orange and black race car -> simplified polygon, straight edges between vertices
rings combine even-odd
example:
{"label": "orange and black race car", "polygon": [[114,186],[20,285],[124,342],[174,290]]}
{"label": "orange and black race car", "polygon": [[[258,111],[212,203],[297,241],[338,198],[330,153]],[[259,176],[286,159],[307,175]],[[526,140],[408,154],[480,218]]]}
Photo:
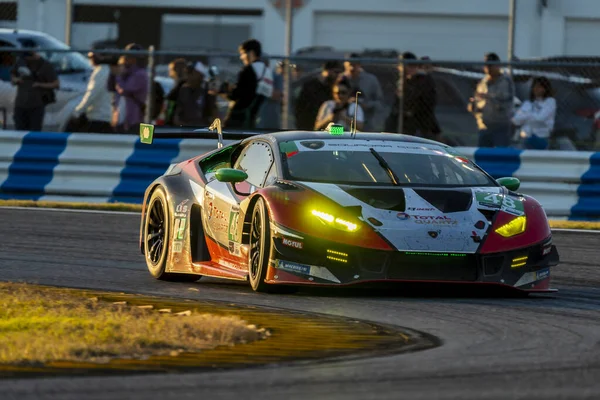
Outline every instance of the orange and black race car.
{"label": "orange and black race car", "polygon": [[[255,291],[269,292],[302,285],[342,286],[378,282],[436,282],[500,286],[523,292],[550,292],[550,267],[558,265],[559,257],[544,210],[534,198],[517,192],[520,182],[513,177],[494,179],[470,160],[457,153],[455,149],[431,140],[397,134],[343,132],[342,126],[332,126],[324,132],[291,131],[243,135],[223,146],[222,137],[235,134],[222,133],[218,123],[218,142],[214,150],[169,167],[167,171],[148,186],[144,197],[140,231],[140,247],[151,275],[160,280],[193,281],[205,276],[247,281]],[[152,125],[141,125],[142,142],[152,143],[154,134]]]}

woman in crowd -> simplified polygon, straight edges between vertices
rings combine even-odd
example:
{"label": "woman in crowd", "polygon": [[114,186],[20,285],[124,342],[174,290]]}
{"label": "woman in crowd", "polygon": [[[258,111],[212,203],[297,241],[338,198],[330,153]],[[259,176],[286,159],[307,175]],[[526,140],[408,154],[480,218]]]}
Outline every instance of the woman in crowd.
{"label": "woman in crowd", "polygon": [[[356,108],[356,104],[351,97],[351,85],[347,78],[343,77],[336,82],[333,88],[333,100],[325,101],[320,108],[316,120],[314,130],[323,130],[331,123],[343,125],[345,130],[350,130]],[[356,114],[357,118],[356,127],[357,131],[362,130],[364,125],[364,112],[359,104]]]}
{"label": "woman in crowd", "polygon": [[549,146],[549,138],[554,126],[557,105],[553,93],[550,81],[544,77],[534,77],[531,87],[530,99],[524,102],[512,119],[513,124],[520,127],[520,137],[523,148],[529,149],[546,150]]}

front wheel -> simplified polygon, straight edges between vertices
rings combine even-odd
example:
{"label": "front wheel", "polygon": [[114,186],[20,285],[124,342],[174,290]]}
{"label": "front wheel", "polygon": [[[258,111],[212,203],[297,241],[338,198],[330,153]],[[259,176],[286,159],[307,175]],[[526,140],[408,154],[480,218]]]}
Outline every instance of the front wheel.
{"label": "front wheel", "polygon": [[167,198],[164,188],[158,187],[153,193],[149,201],[147,215],[145,219],[143,236],[144,240],[144,253],[147,266],[150,273],[155,278],[160,280],[186,282],[191,282],[196,281],[202,277],[200,275],[173,273],[166,273],[166,268],[170,249],[169,242],[171,227],[171,221]]}
{"label": "front wheel", "polygon": [[250,248],[248,254],[248,259],[249,279],[252,289],[257,292],[280,293],[294,293],[297,289],[291,286],[272,285],[265,282],[270,261],[271,245],[271,231],[267,208],[263,198],[259,198],[255,204],[252,213],[249,241]]}

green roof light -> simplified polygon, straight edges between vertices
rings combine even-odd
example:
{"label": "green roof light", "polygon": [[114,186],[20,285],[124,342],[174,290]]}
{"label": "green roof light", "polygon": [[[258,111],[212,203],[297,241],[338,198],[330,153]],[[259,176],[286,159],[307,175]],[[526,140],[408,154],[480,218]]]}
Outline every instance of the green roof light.
{"label": "green roof light", "polygon": [[333,124],[331,124],[327,129],[330,134],[333,135],[341,135],[344,133],[344,129],[343,125]]}

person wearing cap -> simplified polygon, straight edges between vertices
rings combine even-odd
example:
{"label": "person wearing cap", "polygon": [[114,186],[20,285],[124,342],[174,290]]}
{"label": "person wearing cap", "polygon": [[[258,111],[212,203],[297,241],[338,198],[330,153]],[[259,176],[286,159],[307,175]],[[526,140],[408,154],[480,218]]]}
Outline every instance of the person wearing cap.
{"label": "person wearing cap", "polygon": [[[408,60],[412,62],[406,63],[402,62],[398,64],[398,68],[400,75],[404,78],[402,94],[399,91],[386,122],[386,131],[420,136],[435,140],[439,140],[439,136],[441,132],[435,113],[437,98],[435,83],[431,75],[424,72],[419,64],[413,62],[417,60],[417,58],[413,52],[405,52],[399,56],[400,60]],[[400,108],[400,96],[402,96],[402,132],[400,132],[398,124]]]}
{"label": "person wearing cap", "polygon": [[188,64],[186,73],[187,79],[179,91],[175,111],[174,121],[175,125],[184,126],[192,126],[203,127],[210,124],[218,115],[216,96],[208,90],[208,86],[206,79],[209,75],[209,69],[200,61]]}
{"label": "person wearing cap", "polygon": [[361,91],[358,101],[365,113],[364,131],[369,132],[381,131],[382,127],[383,93],[380,82],[375,75],[364,70],[359,61],[359,55],[355,53],[351,53],[348,60],[344,62],[345,71],[344,75],[348,78],[352,86],[354,92]]}
{"label": "person wearing cap", "polygon": [[[470,100],[468,111],[474,114],[479,130],[478,147],[509,147],[512,133],[511,119],[513,115],[514,84],[510,76],[502,73],[500,66],[491,63],[484,66],[484,71],[486,75],[477,85],[474,95]],[[485,62],[499,62],[501,58],[495,53],[489,53],[485,55]]]}
{"label": "person wearing cap", "polygon": [[252,129],[256,127],[258,113],[265,99],[270,98],[273,93],[273,76],[272,71],[261,58],[262,54],[262,47],[260,42],[254,39],[250,39],[242,43],[239,48],[240,59],[244,66],[239,73],[235,86],[232,90],[226,89],[224,92],[232,103],[224,122],[224,125],[231,128],[239,128]]}
{"label": "person wearing cap", "polygon": [[26,41],[22,46],[31,50],[24,53],[22,58],[15,65],[11,72],[11,81],[13,85],[17,86],[16,96],[14,105],[13,116],[16,130],[33,131],[42,131],[46,105],[56,102],[56,97],[54,90],[59,88],[60,85],[57,73],[53,65],[33,50],[37,45],[31,41]]}
{"label": "person wearing cap", "polygon": [[[139,124],[144,121],[146,106],[146,100],[148,89],[148,78],[146,70],[140,65],[141,63],[137,55],[124,55],[119,60],[120,70],[119,74],[114,77],[114,86],[116,93],[113,104],[113,112],[112,125],[118,130],[126,132],[137,132],[139,128]],[[125,47],[126,51],[144,50],[140,45],[133,43]],[[121,119],[119,115],[119,103],[123,99],[125,103],[125,117]],[[123,120],[123,126],[119,128],[118,124],[119,120]]]}
{"label": "person wearing cap", "polygon": [[106,133],[112,132],[111,123],[111,94],[107,89],[107,84],[110,73],[110,68],[108,64],[109,58],[105,57],[93,52],[88,52],[88,58],[93,68],[87,87],[86,91],[82,99],[75,109],[67,131],[72,132],[83,132]]}
{"label": "person wearing cap", "polygon": [[321,104],[333,99],[332,93],[333,87],[339,76],[343,71],[343,66],[341,62],[337,61],[326,61],[319,76],[308,80],[303,84],[299,94],[295,101],[294,112],[296,128],[300,130],[313,130]]}

